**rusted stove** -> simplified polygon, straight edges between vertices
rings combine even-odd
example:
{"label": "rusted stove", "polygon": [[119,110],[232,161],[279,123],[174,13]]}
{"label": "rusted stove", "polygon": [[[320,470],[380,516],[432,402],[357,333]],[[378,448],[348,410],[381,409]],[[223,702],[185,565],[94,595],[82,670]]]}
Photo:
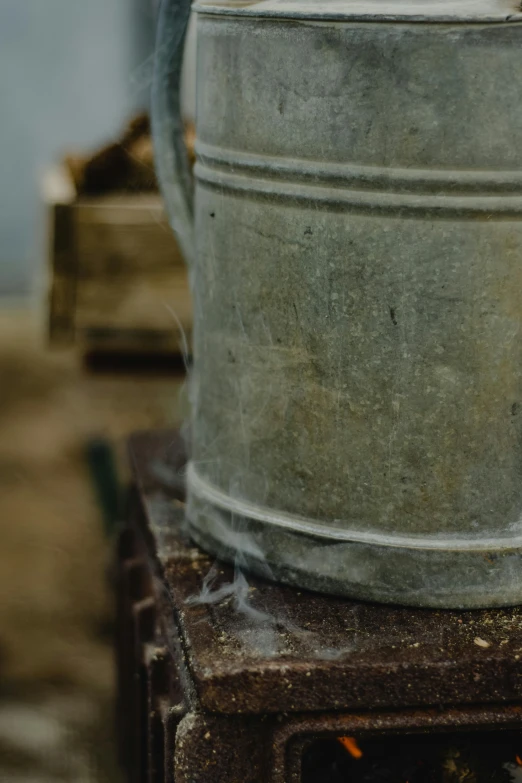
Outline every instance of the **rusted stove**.
{"label": "rusted stove", "polygon": [[184,461],[182,444],[177,432],[136,435],[131,441],[134,481],[127,523],[120,535],[118,551],[118,713],[121,757],[130,783],[164,783],[339,783],[343,781],[494,781],[522,779],[522,612],[517,609],[476,612],[424,611],[372,605],[301,592],[249,577],[213,561],[184,538],[182,473]]}

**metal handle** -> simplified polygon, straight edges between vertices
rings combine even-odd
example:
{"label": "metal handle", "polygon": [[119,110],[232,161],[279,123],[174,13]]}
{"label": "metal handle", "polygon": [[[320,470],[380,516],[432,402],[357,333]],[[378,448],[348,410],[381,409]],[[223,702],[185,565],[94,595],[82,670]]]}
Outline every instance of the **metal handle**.
{"label": "metal handle", "polygon": [[181,77],[185,40],[191,9],[191,0],[162,0],[158,18],[151,107],[152,128],[154,143],[156,168],[161,190],[165,201],[171,227],[177,236],[181,251],[189,266],[195,257],[193,211],[193,187],[191,171],[184,139],[184,131],[180,105]]}

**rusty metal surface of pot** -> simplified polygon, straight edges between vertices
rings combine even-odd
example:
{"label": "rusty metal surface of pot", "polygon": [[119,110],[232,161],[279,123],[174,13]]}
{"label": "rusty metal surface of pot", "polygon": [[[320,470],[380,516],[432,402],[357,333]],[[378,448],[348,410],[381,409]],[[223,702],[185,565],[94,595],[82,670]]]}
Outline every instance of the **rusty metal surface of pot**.
{"label": "rusty metal surface of pot", "polygon": [[189,523],[194,539],[211,552],[293,585],[365,599],[422,606],[465,608],[507,605],[522,602],[522,152],[522,15],[519,4],[508,0],[385,2],[282,0],[202,2],[196,5],[198,49],[196,166],[193,192],[180,130],[178,84],[184,33],[191,8],[186,0],[165,0],[160,19],[154,91],[154,128],[160,176],[171,219],[189,264],[195,311],[191,461],[187,473]]}

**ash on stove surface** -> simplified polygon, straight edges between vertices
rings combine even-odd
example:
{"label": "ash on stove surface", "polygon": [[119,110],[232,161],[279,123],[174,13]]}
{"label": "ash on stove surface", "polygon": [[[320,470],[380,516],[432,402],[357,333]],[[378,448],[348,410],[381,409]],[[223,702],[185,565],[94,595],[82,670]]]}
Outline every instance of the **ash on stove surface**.
{"label": "ash on stove surface", "polygon": [[302,766],[302,783],[522,783],[522,735],[517,732],[478,732],[466,734],[398,735],[359,740],[355,738],[320,739],[312,743],[304,752]]}

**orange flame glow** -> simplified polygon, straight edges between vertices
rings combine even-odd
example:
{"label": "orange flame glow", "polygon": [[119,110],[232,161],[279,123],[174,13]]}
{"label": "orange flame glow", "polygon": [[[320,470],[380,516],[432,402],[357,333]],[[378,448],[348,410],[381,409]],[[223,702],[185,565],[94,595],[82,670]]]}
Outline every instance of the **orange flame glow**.
{"label": "orange flame glow", "polygon": [[345,737],[339,737],[338,740],[354,759],[359,759],[363,757],[363,753],[354,737]]}
{"label": "orange flame glow", "polygon": [[520,766],[522,766],[522,758],[520,756],[516,755],[515,760],[516,758],[516,763]]}

